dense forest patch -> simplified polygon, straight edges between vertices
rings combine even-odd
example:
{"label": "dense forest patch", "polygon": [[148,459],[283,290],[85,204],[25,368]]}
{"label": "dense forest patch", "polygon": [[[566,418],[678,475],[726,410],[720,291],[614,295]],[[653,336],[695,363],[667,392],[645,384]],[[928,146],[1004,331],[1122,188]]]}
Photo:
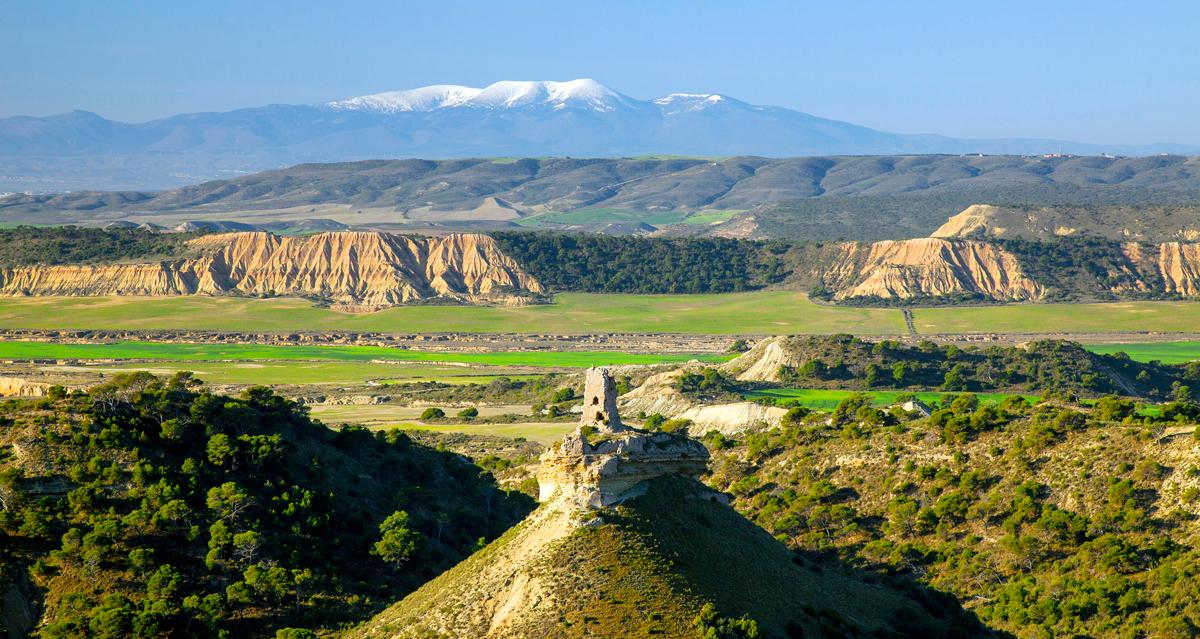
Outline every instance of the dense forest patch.
{"label": "dense forest patch", "polygon": [[122,375],[85,393],[54,390],[48,398],[0,403],[0,583],[17,584],[44,618],[36,637],[220,636],[271,637],[279,627],[332,628],[364,617],[399,598],[513,524],[533,508],[530,498],[498,490],[485,471],[459,457],[414,444],[401,432],[375,433],[351,426],[335,433],[309,418],[304,408],[259,386],[236,398],[208,393],[185,373],[164,380],[141,373]]}
{"label": "dense forest patch", "polygon": [[611,293],[722,293],[754,290],[783,281],[791,273],[781,255],[788,249],[788,244],[756,242],[718,238],[640,238],[602,235],[511,232],[492,233],[504,252],[516,260],[545,286],[552,290]]}
{"label": "dense forest patch", "polygon": [[153,261],[177,256],[185,250],[185,243],[195,235],[184,233],[160,233],[144,229],[104,229],[69,226],[59,227],[19,226],[0,230],[0,266],[91,264],[127,261]]}

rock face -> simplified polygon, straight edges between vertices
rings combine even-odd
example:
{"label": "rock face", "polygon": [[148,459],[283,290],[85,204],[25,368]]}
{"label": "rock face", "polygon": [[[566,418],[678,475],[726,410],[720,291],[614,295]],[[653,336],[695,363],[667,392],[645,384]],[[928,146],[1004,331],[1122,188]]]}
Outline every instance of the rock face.
{"label": "rock face", "polygon": [[345,310],[369,310],[435,298],[467,303],[523,303],[542,291],[541,285],[499,249],[491,237],[477,234],[453,234],[438,238],[412,237],[373,232],[332,232],[303,237],[280,237],[263,231],[206,235],[188,243],[195,256],[152,264],[118,264],[90,266],[21,267],[0,269],[0,295],[135,295],[158,296],[202,294],[239,294],[261,296],[294,295],[322,298]]}
{"label": "rock face", "polygon": [[1007,230],[996,223],[999,211],[998,207],[987,205],[971,205],[959,213],[949,218],[947,222],[933,232],[930,237],[941,238],[963,238],[983,236],[1001,237]]}
{"label": "rock face", "polygon": [[1045,289],[1026,275],[1015,256],[996,245],[977,241],[954,241],[937,238],[920,238],[908,240],[883,241],[865,245],[852,243],[843,244],[842,256],[826,269],[822,278],[827,288],[833,291],[835,300],[871,297],[890,299],[968,295],[976,295],[999,301],[1018,301],[1037,300],[1044,296]]}
{"label": "rock face", "polygon": [[585,377],[585,402],[580,427],[549,448],[541,457],[537,475],[540,501],[562,500],[579,507],[599,508],[619,503],[637,494],[637,487],[656,477],[678,475],[696,478],[707,470],[708,452],[702,444],[687,437],[668,433],[651,433],[634,430],[622,424],[617,410],[615,385],[607,369],[591,367]]}
{"label": "rock face", "polygon": [[563,500],[581,507],[600,508],[617,504],[640,493],[638,489],[644,482],[663,476],[678,475],[696,478],[707,470],[708,453],[702,444],[687,437],[665,433],[646,433],[627,429],[607,436],[586,436],[577,431],[566,436],[542,454],[537,474],[540,501]]}
{"label": "rock face", "polygon": [[41,382],[32,382],[20,377],[0,376],[0,397],[41,397],[46,395],[52,384]]}
{"label": "rock face", "polygon": [[1165,292],[1191,297],[1200,295],[1200,244],[1175,242],[1166,242],[1159,245],[1157,265],[1159,274],[1162,279]]}

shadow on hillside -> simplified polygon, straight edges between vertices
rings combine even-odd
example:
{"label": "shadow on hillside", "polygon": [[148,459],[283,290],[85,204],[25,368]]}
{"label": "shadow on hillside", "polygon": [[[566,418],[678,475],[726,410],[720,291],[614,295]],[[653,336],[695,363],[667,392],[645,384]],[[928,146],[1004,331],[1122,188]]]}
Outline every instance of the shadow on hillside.
{"label": "shadow on hillside", "polygon": [[817,553],[792,551],[725,503],[698,497],[709,490],[692,481],[675,477],[655,480],[647,493],[619,509],[615,523],[658,549],[681,580],[679,585],[711,601],[725,617],[745,615],[759,623],[765,637],[848,637],[861,636],[937,638],[1012,637],[1007,633],[985,627],[975,614],[963,608],[955,597],[909,578],[852,566],[836,558]]}

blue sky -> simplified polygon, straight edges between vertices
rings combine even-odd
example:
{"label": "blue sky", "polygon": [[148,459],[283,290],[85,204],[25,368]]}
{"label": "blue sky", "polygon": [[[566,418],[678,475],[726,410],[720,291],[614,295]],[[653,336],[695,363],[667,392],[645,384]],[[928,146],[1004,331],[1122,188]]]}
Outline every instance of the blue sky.
{"label": "blue sky", "polygon": [[438,83],[482,85],[501,79],[567,79],[589,76],[636,98],[649,98],[676,91],[724,93],[753,103],[778,105],[899,133],[933,132],[962,137],[1046,137],[1110,143],[1200,142],[1200,2],[980,2],[751,2],[660,1],[654,2],[475,2],[438,0],[429,2],[105,1],[11,0],[0,7],[0,116],[53,114],[80,107],[122,121],[139,121],[181,112],[229,109],[273,103],[307,103]]}

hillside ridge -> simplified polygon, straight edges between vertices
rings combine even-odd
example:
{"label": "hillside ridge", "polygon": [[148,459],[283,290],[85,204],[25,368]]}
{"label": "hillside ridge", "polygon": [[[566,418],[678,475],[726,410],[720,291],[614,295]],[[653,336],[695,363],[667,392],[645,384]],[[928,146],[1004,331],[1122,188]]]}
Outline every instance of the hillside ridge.
{"label": "hillside ridge", "polygon": [[[709,453],[699,441],[672,433],[643,431],[623,425],[616,411],[615,385],[607,369],[589,369],[585,379],[584,410],[579,427],[543,453],[537,472],[542,504],[529,517],[492,543],[348,634],[354,638],[472,637],[502,639],[537,636],[580,637],[810,636],[834,622],[841,636],[885,636],[915,632],[945,636],[986,636],[988,632],[954,606],[931,612],[898,589],[863,583],[856,575],[813,568],[727,506],[729,498],[696,481],[706,469]],[[716,630],[736,628],[745,633],[715,634]]]}

